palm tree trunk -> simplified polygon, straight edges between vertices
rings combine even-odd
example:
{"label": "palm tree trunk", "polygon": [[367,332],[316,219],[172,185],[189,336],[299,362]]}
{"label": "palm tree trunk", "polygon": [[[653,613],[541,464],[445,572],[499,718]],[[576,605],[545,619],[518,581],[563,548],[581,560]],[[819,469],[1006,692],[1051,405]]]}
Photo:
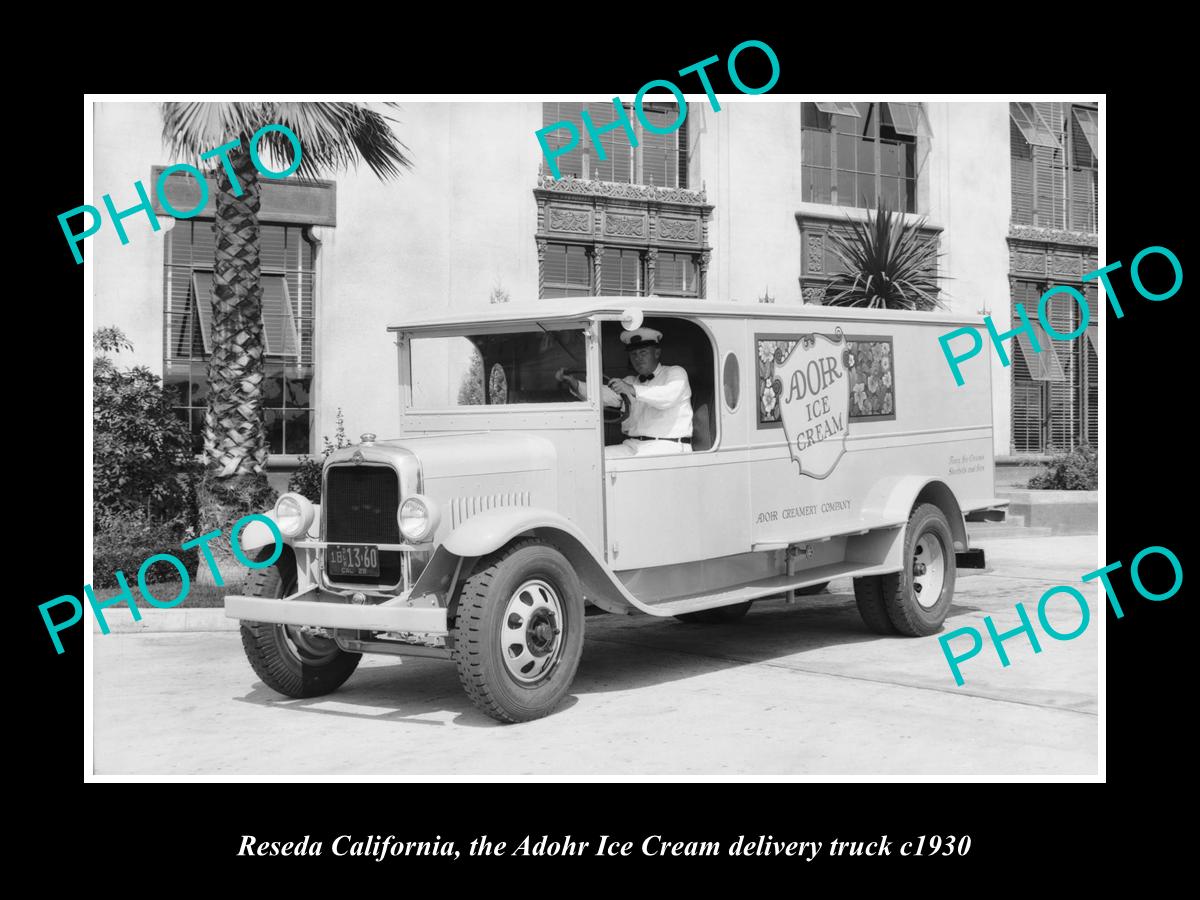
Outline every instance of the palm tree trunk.
{"label": "palm tree trunk", "polygon": [[[213,277],[212,343],[208,369],[208,404],[204,426],[205,472],[198,491],[201,532],[219,529],[227,538],[234,521],[249,512],[261,512],[275,500],[265,474],[267,452],[263,414],[264,351],[259,226],[261,188],[257,172],[244,149],[228,155],[243,193],[235,197],[225,166],[218,166],[215,222],[216,254]],[[241,569],[228,551],[214,555],[227,581],[241,576]],[[207,567],[202,566],[198,578],[208,575]],[[242,147],[249,143],[243,135]]]}

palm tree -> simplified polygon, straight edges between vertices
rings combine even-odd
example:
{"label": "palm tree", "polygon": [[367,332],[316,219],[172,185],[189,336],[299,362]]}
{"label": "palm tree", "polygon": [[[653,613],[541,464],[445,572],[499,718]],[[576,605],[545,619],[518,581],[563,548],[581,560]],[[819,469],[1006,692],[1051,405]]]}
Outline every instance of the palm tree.
{"label": "palm tree", "polygon": [[830,232],[830,248],[842,260],[846,271],[834,276],[826,291],[825,305],[863,306],[877,308],[929,310],[946,306],[939,295],[937,267],[938,251],[935,243],[921,236],[920,231],[925,221],[924,217],[912,224],[880,203],[873,216],[868,209],[865,222],[848,220],[849,233]]}
{"label": "palm tree", "polygon": [[[394,120],[359,103],[224,103],[162,103],[164,141],[176,158],[193,158],[236,139],[239,146],[227,156],[242,193],[236,197],[226,167],[215,157],[213,171],[218,183],[214,227],[216,250],[213,278],[212,350],[208,367],[208,406],[204,427],[205,474],[198,492],[202,533],[219,527],[226,535],[231,521],[245,512],[260,510],[274,499],[264,471],[267,453],[263,413],[264,352],[260,258],[260,176],[251,159],[248,143],[259,129],[270,124],[283,124],[298,137],[302,149],[296,176],[302,179],[330,174],[362,160],[379,178],[390,178],[413,165],[388,123]],[[263,164],[281,172],[295,161],[290,138],[278,130],[264,133],[258,149]]]}

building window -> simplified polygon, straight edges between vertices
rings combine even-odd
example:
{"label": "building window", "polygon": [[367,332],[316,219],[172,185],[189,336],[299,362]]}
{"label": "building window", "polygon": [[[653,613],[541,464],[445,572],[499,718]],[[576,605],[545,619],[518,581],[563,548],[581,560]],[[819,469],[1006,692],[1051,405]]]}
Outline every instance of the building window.
{"label": "building window", "polygon": [[1010,103],[1010,139],[1012,179],[1012,223],[1090,233],[1098,233],[1098,184],[1097,109],[1089,105],[1045,102],[1041,103]]}
{"label": "building window", "polygon": [[1098,196],[1097,111],[1093,108],[1072,105],[1067,132],[1067,140],[1071,155],[1071,166],[1067,176],[1069,187],[1068,229],[1093,233],[1098,233]]}
{"label": "building window", "polygon": [[660,296],[683,297],[698,297],[697,267],[693,255],[685,254],[660,252],[657,257],[655,280],[655,293]]}
{"label": "building window", "polygon": [[[712,209],[704,191],[687,188],[687,120],[671,133],[657,134],[642,125],[630,104],[625,107],[637,141],[635,148],[611,103],[552,102],[543,104],[543,122],[548,127],[564,120],[573,123],[582,136],[575,148],[555,158],[562,177],[555,178],[542,167],[534,192],[538,208],[537,232],[539,296],[547,298],[591,295],[704,297],[710,253],[707,230]],[[647,103],[642,107],[647,121],[656,128],[670,129],[677,117],[676,105]],[[617,125],[597,137],[606,157],[602,162],[582,123],[585,111],[596,129]],[[545,134],[550,150],[562,149],[570,134],[566,129],[553,129]]]}
{"label": "building window", "polygon": [[929,132],[920,103],[802,103],[801,165],[802,195],[805,201],[851,207],[874,208],[880,201],[890,209],[908,212],[916,212],[918,136],[928,136]]}
{"label": "building window", "polygon": [[[586,109],[597,131],[613,123],[617,117],[612,103],[546,102],[543,106],[543,128],[561,121],[571,121],[581,138],[575,147],[555,159],[561,176],[610,182],[653,185],[658,187],[687,188],[687,119],[674,131],[668,134],[657,134],[646,129],[636,115],[632,104],[624,104],[629,121],[633,124],[638,146],[633,147],[624,128],[619,126],[600,135],[598,142],[603,148],[606,159],[600,160],[594,144],[582,123],[582,112]],[[678,115],[675,103],[643,103],[643,112],[648,122],[660,129],[671,127]],[[556,129],[545,136],[550,149],[557,149],[570,141],[567,129]]]}
{"label": "building window", "polygon": [[582,245],[558,244],[547,244],[544,261],[544,297],[564,297],[587,296],[592,293],[591,286],[592,259],[588,249]]}
{"label": "building window", "polygon": [[[1090,322],[1083,336],[1067,341],[1053,340],[1034,317],[1040,297],[1051,284],[1019,280],[1013,286],[1013,323],[1018,323],[1015,306],[1021,302],[1030,318],[1040,351],[1034,352],[1031,340],[1024,331],[1011,343],[1012,397],[1012,450],[1017,453],[1044,453],[1068,451],[1085,442],[1096,447],[1098,419],[1095,322]],[[1055,296],[1047,303],[1047,319],[1057,333],[1066,334],[1078,329],[1080,310],[1076,303],[1066,296]],[[1095,285],[1085,285],[1083,290],[1091,311],[1096,309]]]}
{"label": "building window", "polygon": [[[269,453],[309,453],[312,404],[315,247],[304,235],[301,225],[261,225],[261,254],[265,356],[264,413]],[[195,452],[202,452],[207,395],[207,363],[212,347],[212,291],[215,243],[211,220],[179,220],[165,238],[164,387],[173,394],[176,411],[190,425]]]}
{"label": "building window", "polygon": [[601,294],[616,296],[640,296],[644,295],[645,274],[645,264],[642,252],[636,249],[605,248],[603,255],[601,269]]}

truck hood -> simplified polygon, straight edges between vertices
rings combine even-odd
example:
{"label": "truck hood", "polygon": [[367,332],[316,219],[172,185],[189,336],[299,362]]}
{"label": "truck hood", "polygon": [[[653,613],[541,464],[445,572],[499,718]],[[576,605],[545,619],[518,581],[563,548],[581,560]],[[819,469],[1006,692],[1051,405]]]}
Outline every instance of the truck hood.
{"label": "truck hood", "polygon": [[556,462],[556,452],[553,444],[543,437],[517,432],[466,432],[407,437],[380,446],[402,447],[418,459],[423,477],[427,479],[468,475],[495,475],[553,469]]}
{"label": "truck hood", "polygon": [[415,468],[422,480],[479,475],[499,475],[552,470],[556,464],[556,452],[553,444],[544,438],[522,432],[462,432],[415,436],[343,448],[330,456],[327,465],[350,463],[359,453],[364,462],[383,462],[391,464],[403,472]]}

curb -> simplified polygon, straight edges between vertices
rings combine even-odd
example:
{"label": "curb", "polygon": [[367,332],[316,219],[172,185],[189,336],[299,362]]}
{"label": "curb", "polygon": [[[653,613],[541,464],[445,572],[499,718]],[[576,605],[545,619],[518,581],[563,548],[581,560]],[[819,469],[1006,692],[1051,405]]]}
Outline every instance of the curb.
{"label": "curb", "polygon": [[[142,617],[140,621],[134,621],[128,614],[128,610],[115,607],[107,610],[106,622],[110,633],[122,634],[137,633],[206,632],[238,631],[239,620],[226,618],[224,608],[171,609],[139,608]],[[99,622],[93,615],[93,633],[101,633]]]}
{"label": "curb", "polygon": [[1098,529],[1098,491],[1026,490],[999,491],[997,495],[1009,499],[1009,514],[1022,517],[1025,526],[1035,528],[1048,528],[1056,535],[1085,534],[1096,533]]}

